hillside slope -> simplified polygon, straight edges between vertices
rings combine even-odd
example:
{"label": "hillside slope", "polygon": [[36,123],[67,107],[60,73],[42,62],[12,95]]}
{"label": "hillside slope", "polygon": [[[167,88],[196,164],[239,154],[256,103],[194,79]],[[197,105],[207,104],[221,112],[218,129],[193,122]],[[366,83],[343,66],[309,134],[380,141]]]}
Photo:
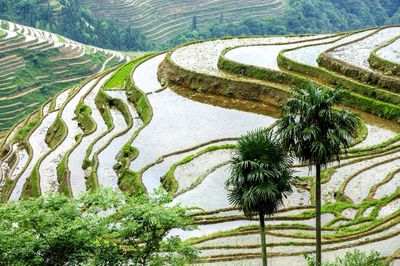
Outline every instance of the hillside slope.
{"label": "hillside slope", "polygon": [[151,45],[142,34],[129,25],[118,24],[112,21],[106,20],[99,16],[95,16],[88,10],[86,6],[80,4],[79,0],[2,0],[0,3],[0,19],[11,21],[55,33],[83,43],[109,49],[132,51],[142,51],[148,49],[152,49]]}
{"label": "hillside slope", "polygon": [[0,20],[0,132],[10,127],[23,117],[35,110],[45,101],[63,89],[77,84],[85,78],[105,69],[126,61],[129,58],[121,53],[84,45],[66,38],[50,33],[10,22]]}
{"label": "hillside slope", "polygon": [[[278,0],[255,0],[245,1],[223,0],[218,1],[212,0],[191,0],[185,1],[151,0],[143,1],[133,0],[80,0],[85,4],[96,14],[104,18],[129,24],[138,29],[148,38],[158,43],[164,42],[183,30],[190,29],[194,26],[197,28],[204,28],[214,23],[233,22],[241,21],[249,17],[263,19],[270,16],[276,16],[282,14],[285,9],[284,1]],[[195,16],[196,22],[192,23]]]}
{"label": "hillside slope", "polygon": [[[207,265],[259,265],[260,252],[259,225],[256,217],[250,218],[230,205],[224,183],[229,176],[230,158],[237,139],[247,131],[262,127],[272,127],[279,116],[279,107],[290,95],[291,88],[308,86],[309,81],[320,87],[332,89],[339,85],[345,90],[344,105],[359,114],[362,120],[357,136],[348,152],[340,155],[341,163],[333,162],[323,171],[322,188],[322,233],[324,260],[328,261],[355,249],[367,252],[375,250],[390,261],[400,263],[400,79],[398,75],[400,67],[400,25],[351,32],[317,35],[304,35],[228,38],[192,43],[178,47],[166,53],[148,55],[128,63],[118,69],[106,70],[89,78],[74,88],[66,90],[42,105],[40,110],[20,123],[6,135],[0,150],[0,201],[13,201],[56,191],[72,197],[97,187],[119,189],[131,195],[143,191],[151,192],[161,186],[174,196],[174,202],[193,208],[196,230],[174,232],[200,249],[199,263]],[[273,265],[305,266],[304,253],[312,255],[315,250],[314,232],[315,222],[314,171],[307,165],[297,164],[292,167],[299,178],[277,214],[267,218],[268,252]]]}
{"label": "hillside slope", "polygon": [[400,23],[400,12],[399,8],[400,4],[400,0],[372,0],[368,1],[356,0],[346,1],[328,0],[324,1],[316,0],[286,0],[287,6],[283,15],[274,17],[256,18],[249,16],[242,21],[238,22],[231,22],[214,24],[206,28],[202,28],[194,31],[190,29],[181,32],[174,38],[170,41],[169,45],[172,46],[192,40],[200,39],[219,38],[226,36],[253,35],[288,34],[311,34],[350,31],[369,27]]}

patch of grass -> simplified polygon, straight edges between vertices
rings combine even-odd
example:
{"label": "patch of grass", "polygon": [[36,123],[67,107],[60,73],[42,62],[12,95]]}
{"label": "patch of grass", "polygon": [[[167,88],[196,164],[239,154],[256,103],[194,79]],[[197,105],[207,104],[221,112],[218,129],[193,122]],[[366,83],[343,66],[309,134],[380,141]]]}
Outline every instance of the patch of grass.
{"label": "patch of grass", "polygon": [[113,123],[112,118],[110,111],[110,103],[112,102],[112,98],[106,93],[102,90],[101,89],[97,95],[96,95],[95,99],[95,103],[103,118],[109,130],[110,129],[113,127]]}
{"label": "patch of grass", "polygon": [[63,140],[65,137],[67,133],[67,127],[64,122],[59,115],[56,119],[54,122],[50,127],[46,135],[45,140],[46,144],[48,144],[51,149],[53,149],[59,145]]}
{"label": "patch of grass", "polygon": [[89,134],[95,130],[96,128],[96,124],[92,117],[91,118],[92,111],[90,107],[81,102],[80,101],[76,108],[75,113],[78,124],[82,129],[85,134]]}
{"label": "patch of grass", "polygon": [[57,171],[57,178],[59,186],[58,191],[59,193],[64,195],[67,196],[72,196],[72,194],[69,183],[69,173],[67,167],[67,155],[63,157],[63,158],[58,165],[56,169]]}
{"label": "patch of grass", "polygon": [[345,209],[352,208],[357,209],[357,206],[352,203],[348,202],[340,202],[340,201],[338,202],[328,203],[322,206],[321,211],[323,213],[342,213]]}
{"label": "patch of grass", "polygon": [[110,106],[114,107],[119,111],[121,112],[128,127],[131,127],[133,123],[133,120],[130,111],[128,107],[123,100],[119,99],[113,99],[110,104]]}
{"label": "patch of grass", "polygon": [[37,127],[37,126],[40,122],[40,120],[39,118],[35,118],[31,120],[27,123],[27,124],[18,129],[17,133],[15,136],[13,141],[21,143],[25,141],[26,137],[30,134],[33,129]]}
{"label": "patch of grass", "polygon": [[349,150],[349,153],[355,154],[360,153],[371,151],[379,149],[384,148],[399,141],[400,141],[400,134],[399,134],[394,137],[378,144],[370,146],[363,148],[353,148]]}
{"label": "patch of grass", "polygon": [[35,197],[39,197],[40,195],[39,178],[39,174],[38,165],[36,165],[32,171],[31,175],[28,177],[23,187],[21,195],[21,199],[26,199]]}
{"label": "patch of grass", "polygon": [[145,191],[144,185],[141,182],[141,180],[138,174],[139,173],[134,172],[129,169],[124,169],[120,175],[118,179],[118,185],[120,189],[126,193],[131,196],[134,195],[144,193]]}
{"label": "patch of grass", "polygon": [[119,170],[124,169],[129,165],[127,165],[129,161],[133,161],[138,155],[139,154],[139,150],[136,148],[128,144],[126,144],[122,147],[120,156],[118,162],[114,167],[114,169],[117,171],[121,171]]}
{"label": "patch of grass", "polygon": [[135,60],[124,65],[120,68],[117,71],[107,82],[104,87],[105,89],[118,88],[120,89],[125,88],[126,84],[126,78],[130,76],[132,70],[136,65],[137,64]]}

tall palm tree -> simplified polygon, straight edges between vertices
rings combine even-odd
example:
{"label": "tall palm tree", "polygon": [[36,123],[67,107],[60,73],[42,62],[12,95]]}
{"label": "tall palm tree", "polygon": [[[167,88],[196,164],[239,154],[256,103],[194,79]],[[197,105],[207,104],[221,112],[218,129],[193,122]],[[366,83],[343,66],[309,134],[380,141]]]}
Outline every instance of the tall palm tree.
{"label": "tall palm tree", "polygon": [[315,193],[316,215],[316,255],[317,265],[321,266],[321,167],[325,167],[331,161],[335,160],[339,161],[342,149],[348,149],[353,140],[353,137],[360,123],[360,118],[353,113],[345,110],[334,109],[334,106],[340,103],[344,92],[338,88],[334,90],[325,90],[310,84],[304,89],[293,89],[292,96],[283,107],[283,115],[277,124],[277,133],[280,137],[284,147],[289,150],[292,156],[298,157],[301,162],[316,166]]}
{"label": "tall palm tree", "polygon": [[293,181],[292,172],[290,168],[292,161],[277,139],[275,138],[270,130],[259,129],[248,133],[239,139],[231,159],[230,177],[225,184],[228,191],[228,199],[231,204],[242,209],[245,215],[249,217],[259,214],[263,265],[267,266],[267,261],[265,231],[265,215],[269,216],[277,212],[278,207],[283,204],[283,199],[289,195],[292,191],[292,185]]}

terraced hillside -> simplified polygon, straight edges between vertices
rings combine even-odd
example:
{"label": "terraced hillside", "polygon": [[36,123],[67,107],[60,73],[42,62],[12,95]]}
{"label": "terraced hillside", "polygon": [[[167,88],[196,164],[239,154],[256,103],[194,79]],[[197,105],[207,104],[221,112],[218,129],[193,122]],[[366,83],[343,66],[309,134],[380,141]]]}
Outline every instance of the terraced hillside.
{"label": "terraced hillside", "polygon": [[86,78],[105,69],[127,61],[128,57],[120,53],[84,45],[54,34],[10,22],[0,20],[0,131],[8,129],[26,115],[39,108],[41,104],[63,89],[77,84]]}
{"label": "terraced hillside", "polygon": [[82,0],[83,3],[87,4],[94,13],[105,18],[129,24],[140,30],[146,37],[158,43],[168,40],[183,29],[187,29],[192,27],[193,17],[196,16],[197,23],[197,27],[201,27],[222,21],[235,22],[242,21],[249,17],[256,18],[265,18],[269,16],[276,16],[282,14],[285,8],[284,1],[278,0],[261,0],[241,1],[223,0],[219,1],[207,0],[194,1],[196,0],[184,1],[148,0],[147,1],[131,0],[103,0],[99,1],[87,0]]}
{"label": "terraced hillside", "polygon": [[[382,69],[396,70],[400,63],[398,59],[399,48],[395,44],[400,33],[400,27],[387,27],[334,35],[288,36],[225,39],[194,43],[182,46],[165,53],[149,55],[133,61],[116,70],[108,70],[91,77],[77,87],[62,92],[44,104],[39,112],[28,117],[7,134],[1,150],[0,184],[2,201],[15,200],[54,191],[76,196],[83,191],[101,186],[119,189],[131,194],[141,191],[151,192],[162,185],[173,195],[175,203],[198,208],[193,213],[199,229],[188,232],[176,231],[172,233],[198,246],[201,251],[198,263],[202,265],[258,265],[260,256],[258,220],[248,218],[228,204],[224,183],[229,175],[229,159],[237,138],[248,130],[272,126],[280,114],[276,106],[285,101],[292,87],[305,85],[307,79],[321,86],[331,88],[340,85],[346,89],[346,104],[340,108],[349,108],[360,114],[364,122],[350,151],[342,155],[341,163],[331,163],[323,174],[323,241],[324,259],[329,260],[356,248],[365,251],[376,250],[399,266],[400,260],[400,95],[395,89],[400,78],[391,71]],[[313,171],[306,165],[295,164],[294,169],[299,179],[293,193],[276,215],[267,219],[268,256],[273,265],[305,265],[303,253],[314,253],[314,223]]]}

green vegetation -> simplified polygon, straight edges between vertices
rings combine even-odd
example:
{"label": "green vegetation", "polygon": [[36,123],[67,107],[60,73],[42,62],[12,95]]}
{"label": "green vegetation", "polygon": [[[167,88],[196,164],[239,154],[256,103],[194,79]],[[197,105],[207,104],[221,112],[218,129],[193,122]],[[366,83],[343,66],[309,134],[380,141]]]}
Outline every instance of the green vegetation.
{"label": "green vegetation", "polygon": [[127,166],[128,161],[132,161],[137,157],[139,153],[138,149],[134,147],[129,145],[130,144],[126,144],[122,147],[120,157],[118,163],[114,168],[118,171],[121,169],[125,169],[128,165]]}
{"label": "green vegetation", "polygon": [[109,129],[113,128],[113,124],[112,117],[110,111],[110,105],[112,101],[112,98],[106,93],[102,90],[101,89],[97,95],[96,94],[95,102],[97,107],[102,115],[103,118],[108,128]]}
{"label": "green vegetation", "polygon": [[143,193],[145,189],[144,185],[141,183],[141,179],[139,175],[135,172],[129,169],[124,168],[120,174],[118,181],[118,185],[120,189],[129,195],[135,195]]}
{"label": "green vegetation", "polygon": [[136,87],[132,80],[131,76],[136,67],[145,61],[157,55],[158,54],[149,54],[137,59],[130,62],[121,67],[105,85],[105,89],[118,88],[125,88],[127,96],[130,102],[134,104],[139,116],[145,124],[151,120],[152,114],[151,106],[150,105],[145,94]]}
{"label": "green vegetation", "polygon": [[71,197],[72,195],[72,193],[70,189],[69,180],[69,174],[67,171],[67,158],[65,155],[64,157],[60,162],[57,167],[57,179],[59,186],[59,188],[58,189],[60,194]]}
{"label": "green vegetation", "polygon": [[162,0],[148,0],[145,2],[139,2],[123,0],[116,2],[109,0],[103,0],[100,6],[96,0],[82,0],[97,16],[111,20],[117,21],[127,25],[131,25],[141,31],[150,40],[158,44],[164,43],[168,40],[174,37],[175,34],[185,30],[198,29],[206,28],[216,23],[224,24],[224,23],[241,21],[249,17],[263,18],[282,14],[285,8],[285,1],[262,0],[242,1],[229,0],[217,1],[204,1],[200,2],[195,0],[176,1]]}
{"label": "green vegetation", "polygon": [[235,207],[239,207],[247,217],[258,215],[260,220],[261,242],[262,256],[263,266],[267,266],[267,258],[265,230],[265,216],[271,216],[277,212],[279,207],[283,205],[283,199],[287,197],[292,191],[292,186],[294,181],[291,168],[292,164],[292,160],[287,153],[279,139],[274,136],[272,130],[265,130],[262,129],[250,132],[240,138],[231,160],[232,165],[229,179],[225,182],[228,193],[228,201]]}
{"label": "green vegetation", "polygon": [[102,190],[74,199],[56,194],[18,202],[0,205],[0,215],[2,219],[0,225],[0,249],[1,265],[124,265],[128,264],[139,265],[184,265],[193,261],[197,253],[194,248],[175,237],[167,236],[170,231],[174,229],[191,230],[193,226],[185,208],[166,206],[172,200],[164,194],[160,193],[155,197],[150,197],[144,194],[132,197],[108,190]]}
{"label": "green vegetation", "polygon": [[[15,49],[10,49],[3,51],[1,57],[6,59],[0,68],[0,75],[6,75],[0,82],[0,96],[1,100],[0,109],[0,131],[10,128],[23,117],[37,109],[40,105],[56,95],[65,88],[75,85],[86,78],[96,73],[102,69],[103,63],[107,58],[104,52],[93,53],[89,52],[82,53],[76,49],[62,49],[54,48],[52,43],[37,44],[33,43],[26,47],[24,40],[23,35],[18,35],[13,39],[7,41],[12,42],[16,45]],[[0,49],[7,46],[0,38]],[[113,61],[114,66],[120,62]],[[110,63],[106,66],[112,66]],[[7,67],[8,64],[13,67]]]}
{"label": "green vegetation", "polygon": [[126,123],[128,127],[131,127],[133,123],[133,119],[131,115],[130,111],[128,107],[123,100],[119,99],[113,99],[111,102],[110,106],[115,108],[119,111],[120,111],[123,116]]}
{"label": "green vegetation", "polygon": [[[345,256],[342,258],[336,258],[335,262],[327,263],[325,263],[321,266],[389,266],[390,264],[381,258],[380,254],[377,252],[372,252],[369,254],[367,254],[358,250],[356,250],[352,252],[347,252]],[[314,257],[306,256],[305,257],[308,263],[308,266],[315,266],[317,265]]]}
{"label": "green vegetation", "polygon": [[45,141],[49,146],[52,149],[56,147],[62,142],[65,137],[67,133],[67,131],[66,133],[67,127],[64,122],[59,115],[54,122],[50,127],[46,134]]}
{"label": "green vegetation", "polygon": [[[394,101],[398,102],[400,99],[395,100],[397,97],[395,93],[393,97],[381,93],[382,89],[375,89],[375,87],[365,86],[365,84],[356,82],[345,76],[341,76],[322,68],[313,67],[306,65],[300,64],[284,56],[282,52],[278,56],[278,63],[280,67],[291,72],[293,72],[303,75],[302,79],[306,78],[310,78],[311,80],[324,81],[324,83],[330,84],[336,86],[340,86],[350,91],[345,92],[344,103],[351,106],[357,106],[357,108],[363,111],[395,121],[399,120],[400,114],[400,108],[398,104],[392,104],[389,102]],[[357,92],[353,94],[351,91]],[[360,95],[362,94],[366,93],[366,95]]]}
{"label": "green vegetation", "polygon": [[[135,60],[120,67],[105,85],[105,89],[120,88],[125,88],[128,100],[134,104],[137,112],[144,123],[143,126],[138,129],[131,138],[132,139],[149,123],[152,117],[152,109],[145,94],[136,87],[132,80],[132,73],[139,64],[158,54],[149,54]],[[121,190],[132,195],[145,190],[145,189],[141,181],[140,173],[134,172],[128,168],[131,161],[137,157],[139,151],[130,145],[131,140],[122,147],[121,153],[118,159],[118,163],[113,168],[118,172],[118,184]],[[111,104],[123,105],[120,109],[124,116],[128,125],[128,131],[132,124],[132,118],[126,106],[119,101],[111,101],[111,98],[102,91],[96,96],[96,105],[101,107],[100,111],[104,113],[102,117],[106,117],[105,121],[108,122],[108,118],[107,112],[104,112],[104,105],[107,107]],[[93,170],[87,179],[87,185],[89,188],[93,188],[97,187],[97,179]],[[92,147],[90,146],[87,150],[87,155],[82,167],[85,169],[92,163],[92,168],[96,168],[95,161],[91,162],[87,159]]]}
{"label": "green vegetation", "polygon": [[32,132],[32,130],[36,128],[40,121],[41,120],[37,118],[33,118],[35,119],[30,120],[27,124],[20,128],[19,128],[15,137],[15,142],[23,142],[25,141],[27,136]]}
{"label": "green vegetation", "polygon": [[[110,0],[104,0],[100,6],[95,0],[45,0],[19,1],[5,0],[0,7],[0,18],[6,19],[57,33],[81,42],[106,48],[122,50],[147,50],[170,47],[195,39],[221,38],[227,36],[314,33],[323,33],[339,31],[346,31],[387,24],[395,24],[400,22],[400,13],[397,0],[377,0],[367,1],[355,0],[348,2],[330,0],[326,1],[310,0],[265,1],[257,0],[248,2],[244,1],[219,1],[197,6],[195,0],[190,0],[184,3],[151,0],[142,5],[138,2],[121,1],[117,3]],[[58,3],[58,8],[54,8],[54,2]],[[172,11],[175,15],[169,16]]]}
{"label": "green vegetation", "polygon": [[77,41],[105,48],[121,50],[144,50],[151,49],[152,46],[141,33],[131,27],[104,20],[100,17],[95,17],[79,0],[57,0],[62,8],[53,10],[49,0],[22,0],[18,1],[10,0],[3,0],[0,5],[0,18],[60,34]]}
{"label": "green vegetation", "polygon": [[384,48],[390,45],[399,40],[400,36],[397,36],[388,42],[380,46],[373,51],[370,55],[368,60],[370,65],[374,68],[382,71],[385,73],[392,75],[399,75],[400,73],[400,65],[395,62],[388,60],[385,59],[377,55],[377,53],[379,50]]}
{"label": "green vegetation", "polygon": [[350,147],[354,139],[353,138],[359,127],[359,118],[351,112],[344,110],[334,110],[334,105],[339,104],[342,100],[343,93],[341,89],[329,90],[323,90],[311,84],[305,89],[293,89],[292,96],[283,107],[283,117],[278,123],[278,129],[277,133],[283,141],[283,145],[292,155],[297,157],[300,161],[309,165],[315,164],[316,168],[315,189],[316,219],[316,238],[317,244],[316,255],[317,266],[321,265],[322,255],[321,242],[321,166],[325,168],[330,161],[340,159],[341,151]]}
{"label": "green vegetation", "polygon": [[152,115],[152,109],[150,104],[145,94],[141,91],[135,86],[130,78],[129,78],[127,79],[126,80],[126,91],[128,98],[131,102],[135,104],[136,109],[142,121],[146,124],[151,121]]}
{"label": "green vegetation", "polygon": [[108,80],[104,87],[105,89],[109,89],[116,88],[121,89],[126,87],[126,80],[129,79],[133,69],[138,63],[138,61],[142,61],[139,58],[138,60],[134,60],[130,62],[119,68],[115,74]]}
{"label": "green vegetation", "polygon": [[21,199],[26,200],[26,199],[39,197],[41,194],[40,190],[39,177],[39,168],[37,163],[33,169],[30,176],[27,179],[23,187],[23,189],[21,195]]}
{"label": "green vegetation", "polygon": [[85,103],[80,102],[79,103],[76,108],[75,113],[79,126],[80,126],[85,134],[88,134],[92,132],[96,129],[96,124],[92,117],[91,116],[92,112],[90,106],[83,104]]}
{"label": "green vegetation", "polygon": [[243,18],[241,22],[232,23],[232,21],[225,21],[229,23],[217,23],[205,28],[197,30],[193,30],[189,27],[170,41],[168,45],[172,46],[192,40],[200,39],[219,38],[227,36],[256,35],[315,33],[327,33],[353,30],[381,25],[399,23],[400,19],[400,13],[397,0],[379,0],[363,1],[359,0],[347,1],[343,1],[329,0],[325,1],[313,0],[287,0],[287,8],[283,15],[270,17],[265,19],[249,18],[247,19]]}

